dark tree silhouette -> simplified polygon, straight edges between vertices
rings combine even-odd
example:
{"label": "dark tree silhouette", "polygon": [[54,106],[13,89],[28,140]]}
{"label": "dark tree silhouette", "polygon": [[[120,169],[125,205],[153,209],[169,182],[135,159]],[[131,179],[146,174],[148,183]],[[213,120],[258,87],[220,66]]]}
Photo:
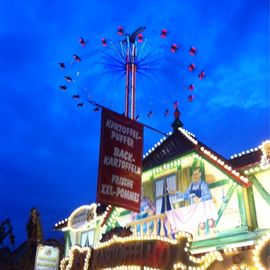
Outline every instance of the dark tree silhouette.
{"label": "dark tree silhouette", "polygon": [[0,245],[2,245],[4,241],[8,236],[9,238],[9,242],[13,250],[14,250],[15,238],[14,234],[13,233],[13,229],[10,222],[10,219],[7,218],[7,219],[3,221],[0,225]]}

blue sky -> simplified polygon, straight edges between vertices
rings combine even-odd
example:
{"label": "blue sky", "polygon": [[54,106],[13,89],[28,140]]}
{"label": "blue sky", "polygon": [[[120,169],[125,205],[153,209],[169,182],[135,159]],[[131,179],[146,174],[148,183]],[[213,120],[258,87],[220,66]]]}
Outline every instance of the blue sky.
{"label": "blue sky", "polygon": [[[36,206],[41,214],[45,238],[57,236],[51,230],[55,222],[67,217],[78,206],[95,201],[99,149],[100,113],[94,111],[90,104],[78,109],[71,95],[78,92],[85,101],[89,95],[94,100],[120,113],[124,111],[124,78],[110,70],[105,70],[103,65],[104,55],[100,40],[105,37],[117,44],[117,27],[122,24],[128,33],[141,26],[146,26],[145,36],[147,40],[145,51],[155,63],[137,79],[137,110],[140,115],[140,121],[166,132],[171,130],[173,102],[178,101],[184,127],[193,133],[203,142],[225,157],[257,146],[270,137],[269,70],[269,4],[267,0],[255,1],[242,0],[238,1],[176,1],[108,1],[29,1],[25,2],[0,0],[0,87],[1,91],[0,106],[1,123],[0,128],[0,180],[1,188],[0,221],[10,216],[15,232],[18,246],[26,237],[25,226],[30,208]],[[58,86],[64,83],[63,75],[76,74],[76,81],[68,85],[67,92],[59,91]],[[145,129],[145,151],[161,137]],[[195,84],[194,99],[191,103],[187,101],[188,91],[185,87],[191,82]],[[158,36],[163,27],[169,30],[168,38],[164,41]],[[198,47],[198,53],[194,58],[187,53],[190,46]],[[194,62],[198,68],[193,75],[188,72],[187,65]],[[170,53],[169,48],[173,42],[180,46],[177,54]],[[82,56],[82,63],[72,63],[73,53]],[[200,70],[204,70],[207,76],[202,82],[196,76]],[[83,49],[78,42],[81,36],[89,42]],[[67,63],[67,70],[59,70],[58,61]],[[170,110],[168,118],[163,115],[166,108]],[[146,113],[153,111],[152,117],[148,118]],[[156,66],[162,71],[155,71]]]}

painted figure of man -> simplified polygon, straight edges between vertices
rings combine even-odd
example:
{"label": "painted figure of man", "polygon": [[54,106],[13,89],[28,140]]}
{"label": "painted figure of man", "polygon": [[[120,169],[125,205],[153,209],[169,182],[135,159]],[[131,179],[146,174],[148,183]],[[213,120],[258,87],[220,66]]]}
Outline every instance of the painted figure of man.
{"label": "painted figure of man", "polygon": [[[200,168],[201,167],[197,167],[193,170],[192,175],[192,181],[186,191],[182,193],[175,190],[169,192],[174,195],[175,195],[180,199],[185,200],[189,200],[193,203],[199,204],[198,203],[207,201],[212,199],[212,195],[211,194],[208,186],[206,182],[202,180],[201,175],[202,177],[202,174]],[[205,209],[205,219],[200,221],[199,226],[201,233],[205,233],[206,223],[205,225],[206,221],[207,220],[210,231],[213,231],[214,227],[215,224],[214,219],[216,219],[216,213],[214,205],[209,209]]]}

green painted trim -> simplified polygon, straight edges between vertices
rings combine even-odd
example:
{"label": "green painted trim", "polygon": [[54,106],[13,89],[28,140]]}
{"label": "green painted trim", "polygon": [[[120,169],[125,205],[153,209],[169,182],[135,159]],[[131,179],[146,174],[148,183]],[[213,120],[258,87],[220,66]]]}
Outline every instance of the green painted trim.
{"label": "green painted trim", "polygon": [[270,232],[270,230],[269,229],[259,230],[255,232],[251,232],[246,229],[248,228],[243,227],[241,228],[237,228],[226,231],[226,233],[222,235],[219,233],[217,233],[217,236],[210,239],[200,240],[202,241],[196,241],[192,242],[191,249],[192,252],[196,251],[196,250],[205,248],[214,247],[218,250],[223,250],[229,245],[236,243],[238,243],[250,241],[254,241],[254,243],[256,243],[258,239]]}
{"label": "green painted trim", "polygon": [[190,169],[190,175],[192,175],[192,173],[197,166],[199,159],[198,158],[194,158],[192,165]]}
{"label": "green painted trim", "polygon": [[116,219],[111,219],[110,221],[110,218],[109,218],[106,223],[106,228],[105,232],[107,232],[116,227],[117,227],[118,222],[117,221]]}
{"label": "green painted trim", "polygon": [[176,176],[176,187],[178,191],[180,190],[179,181],[180,183],[181,177],[182,164],[180,163],[181,164],[177,167]]}
{"label": "green painted trim", "polygon": [[201,159],[199,163],[200,163],[200,168],[202,176],[202,179],[206,180],[205,179],[205,170],[204,163]]}
{"label": "green painted trim", "polygon": [[254,185],[259,193],[267,203],[270,207],[270,195],[265,189],[256,177],[254,175],[250,177],[251,180]]}
{"label": "green painted trim", "polygon": [[252,186],[251,186],[247,188],[247,197],[250,211],[251,225],[251,229],[254,230],[258,228],[258,224],[257,219],[256,209],[254,197],[253,188]]}
{"label": "green painted trim", "polygon": [[69,255],[69,252],[72,246],[72,242],[71,240],[70,233],[71,232],[68,231],[64,232],[65,245],[65,247],[64,251],[66,257],[67,256]]}
{"label": "green painted trim", "polygon": [[238,185],[240,186],[244,186],[245,185],[238,182],[238,181],[233,178],[231,178],[232,176],[230,175],[225,171],[221,168],[216,165],[210,158],[208,160],[206,157],[202,156],[202,161],[203,159],[206,163],[207,162],[223,173],[224,175],[228,177],[234,182]]}
{"label": "green painted trim", "polygon": [[216,222],[216,227],[218,223],[228,204],[231,198],[233,193],[237,187],[237,185],[232,184],[225,197],[226,200],[223,203],[218,211],[218,218]]}
{"label": "green painted trim", "polygon": [[64,232],[64,244],[65,242],[64,255],[67,256],[68,256],[67,252],[68,244],[67,236],[68,232]]}
{"label": "green painted trim", "polygon": [[223,179],[225,180],[220,180],[216,182],[214,182],[210,184],[208,184],[208,187],[211,188],[209,189],[214,188],[225,185],[229,183],[229,180],[227,179]]}
{"label": "green painted trim", "polygon": [[215,237],[209,239],[194,241],[191,246],[191,251],[195,251],[197,249],[213,247],[216,247],[217,250],[223,250],[228,245],[235,243],[239,243],[252,240],[256,240],[257,238],[257,234],[249,231],[247,227],[239,227],[241,228],[236,228],[228,230],[223,232],[217,233]]}
{"label": "green painted trim", "polygon": [[72,246],[72,242],[70,234],[70,232],[66,232],[68,233],[67,239],[68,237],[68,245],[70,249]]}
{"label": "green painted trim", "polygon": [[128,210],[124,210],[119,214],[119,218],[120,217],[130,214],[130,211]]}
{"label": "green painted trim", "polygon": [[113,223],[115,219],[115,218],[112,217],[112,215],[116,208],[114,206],[113,208],[109,215],[106,219],[105,225],[109,226],[111,226],[107,224],[109,223],[113,224]]}
{"label": "green painted trim", "polygon": [[244,198],[243,194],[242,189],[243,188],[239,187],[237,189],[238,207],[239,206],[241,222],[241,226],[247,226],[247,218],[245,209]]}
{"label": "green painted trim", "polygon": [[[186,158],[193,155],[194,153],[199,154],[194,150],[189,150],[191,151],[187,151],[184,155],[178,155],[172,158],[173,159],[168,159],[168,160],[160,164],[148,169],[149,170],[142,170],[143,175],[144,174],[146,173],[150,173],[150,172],[155,170],[156,169],[161,167],[163,168],[163,166],[169,164],[169,163],[178,162],[176,161],[180,160],[180,163],[182,158]],[[167,169],[162,169],[162,172],[167,171],[165,170]]]}

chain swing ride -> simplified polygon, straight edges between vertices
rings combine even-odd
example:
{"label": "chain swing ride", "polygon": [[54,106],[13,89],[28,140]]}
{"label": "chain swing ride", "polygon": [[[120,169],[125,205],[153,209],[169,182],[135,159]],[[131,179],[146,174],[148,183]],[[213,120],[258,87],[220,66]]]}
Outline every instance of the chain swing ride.
{"label": "chain swing ride", "polygon": [[[192,58],[198,54],[198,49],[191,45],[188,50],[184,50],[182,45],[168,41],[169,31],[163,28],[160,32],[152,31],[157,38],[162,41],[155,47],[149,42],[146,33],[146,26],[140,27],[130,34],[126,33],[123,26],[118,26],[117,33],[118,39],[116,42],[111,39],[101,38],[101,48],[93,53],[101,53],[100,60],[92,64],[86,68],[89,75],[94,68],[97,68],[97,64],[102,65],[102,76],[112,74],[112,76],[119,76],[122,82],[125,76],[125,108],[124,115],[134,120],[138,120],[139,114],[136,115],[136,83],[138,75],[141,80],[148,79],[152,82],[156,80],[158,85],[161,85],[160,74],[167,75],[169,81],[173,81],[176,77],[180,77],[180,83],[178,80],[177,85],[180,89],[176,94],[179,100],[179,91],[186,93],[188,102],[193,102],[195,96],[196,80],[202,81],[205,77],[205,71],[197,72],[197,67],[193,61],[185,65],[186,60],[182,60],[179,55],[184,51],[184,55],[188,53]],[[73,60],[70,64],[66,62],[59,62],[59,68],[67,73],[63,76],[66,83],[62,83],[58,88],[63,91],[72,92],[72,99],[77,101],[76,107],[84,107],[87,102],[94,106],[93,111],[99,111],[96,100],[98,95],[88,94],[86,103],[84,100],[87,91],[87,87],[83,86],[83,79],[79,85],[79,77],[81,73],[78,66],[92,57],[83,51],[82,56],[75,52],[73,55]],[[80,47],[84,50],[92,44],[83,37],[79,38]],[[162,100],[166,106],[163,110],[163,116],[167,117],[170,111],[167,98]],[[151,108],[143,107],[149,110],[143,113],[149,118],[152,117],[155,111]],[[182,73],[185,75],[181,77],[176,73],[178,65],[183,68]],[[179,102],[174,100],[176,95],[171,95],[173,99],[171,98],[170,103],[177,107]],[[151,106],[153,101],[157,97],[153,95],[153,100],[147,103]],[[166,94],[170,96],[167,86],[164,86],[167,92]],[[182,89],[178,86],[182,83]],[[104,100],[104,96],[102,96],[102,103]],[[84,89],[79,91],[77,89]]]}

